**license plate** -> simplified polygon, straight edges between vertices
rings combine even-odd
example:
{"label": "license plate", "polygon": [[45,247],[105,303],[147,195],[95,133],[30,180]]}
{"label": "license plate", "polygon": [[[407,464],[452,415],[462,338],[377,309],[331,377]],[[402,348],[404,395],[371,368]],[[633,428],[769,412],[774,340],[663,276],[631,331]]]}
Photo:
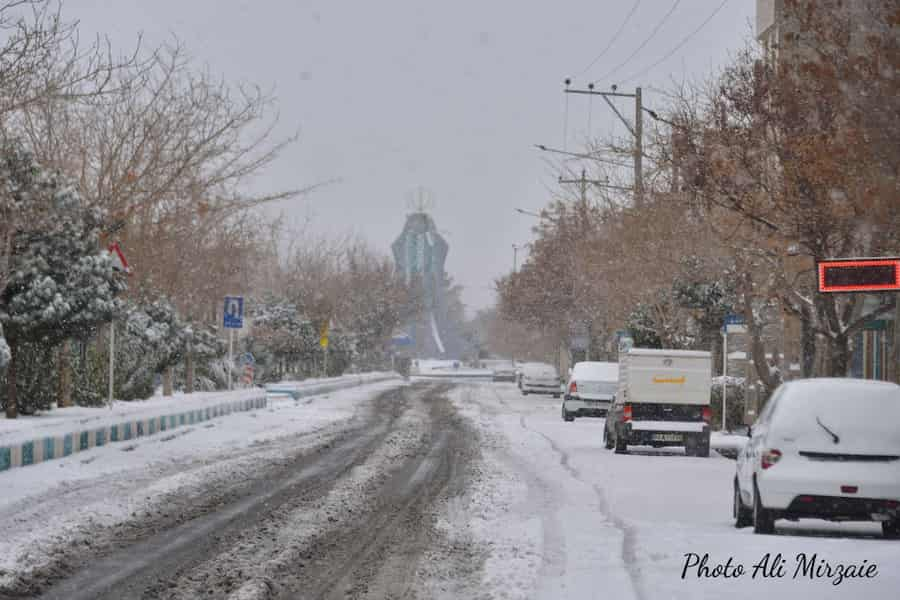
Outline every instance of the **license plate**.
{"label": "license plate", "polygon": [[658,433],[652,435],[652,440],[656,441],[671,442],[678,442],[682,441],[682,435],[675,433]]}

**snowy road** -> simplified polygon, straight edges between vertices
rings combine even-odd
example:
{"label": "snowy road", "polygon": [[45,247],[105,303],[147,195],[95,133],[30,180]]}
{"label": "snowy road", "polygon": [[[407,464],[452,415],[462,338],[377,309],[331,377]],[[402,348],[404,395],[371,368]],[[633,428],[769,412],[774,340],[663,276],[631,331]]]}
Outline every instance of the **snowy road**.
{"label": "snowy road", "polygon": [[[213,425],[224,431],[207,436],[151,449],[153,462],[117,471],[111,467],[119,486],[92,479],[62,483],[42,499],[20,492],[21,501],[6,504],[0,513],[5,554],[12,567],[7,571],[0,597],[93,598],[298,598],[427,596],[411,572],[425,553],[457,574],[475,570],[475,560],[463,549],[446,548],[434,526],[436,505],[464,488],[462,464],[471,463],[473,439],[445,396],[446,384],[400,386],[394,382],[312,399],[311,404],[287,402],[279,409],[221,420]],[[14,484],[48,465],[21,470],[3,481]],[[107,461],[123,449],[96,449],[94,460]],[[234,438],[241,430],[255,442],[241,444]],[[62,513],[64,526],[46,524]],[[253,422],[267,420],[268,433]],[[142,445],[160,444],[159,440],[147,439]]]}
{"label": "snowy road", "polygon": [[[881,539],[880,527],[872,524],[832,524],[820,521],[779,522],[778,536],[754,535],[751,529],[735,530],[731,516],[731,486],[735,462],[718,456],[706,458],[684,457],[682,450],[656,451],[650,448],[617,455],[602,445],[603,419],[579,419],[570,424],[562,421],[558,402],[547,397],[521,396],[512,384],[468,384],[456,388],[451,396],[462,414],[473,421],[484,438],[483,461],[489,466],[466,499],[467,508],[448,517],[454,528],[466,527],[473,535],[473,543],[489,544],[491,550],[482,574],[484,591],[498,598],[581,599],[605,598],[651,600],[662,598],[774,599],[804,597],[829,598],[897,598],[900,587],[900,543]],[[845,579],[836,586],[834,577],[793,576],[800,552],[835,565],[877,564],[877,576],[866,579]],[[698,577],[698,568],[692,567],[682,576],[690,552],[701,558],[707,553],[710,575],[717,564],[743,565],[743,576]],[[785,562],[781,569],[753,570],[768,554],[773,567],[779,552]]]}
{"label": "snowy road", "polygon": [[[513,385],[459,380],[377,384],[298,402],[275,402],[266,410],[219,419],[171,438],[150,437],[134,445],[94,449],[77,458],[77,470],[47,463],[0,474],[0,597],[188,599],[200,597],[242,599],[346,598],[493,599],[637,599],[846,597],[895,598],[900,585],[900,544],[881,539],[878,527],[810,522],[779,527],[778,536],[759,536],[733,527],[730,512],[733,461],[721,457],[689,458],[677,450],[614,454],[601,446],[602,419],[580,419],[568,424],[560,419],[558,399],[520,395]],[[832,564],[876,564],[875,578],[793,578],[797,554],[813,555]],[[708,569],[731,560],[730,576],[698,577],[698,567],[684,568],[691,554],[708,557]],[[753,570],[769,554],[769,571]],[[779,552],[786,562],[779,571],[774,561]]]}

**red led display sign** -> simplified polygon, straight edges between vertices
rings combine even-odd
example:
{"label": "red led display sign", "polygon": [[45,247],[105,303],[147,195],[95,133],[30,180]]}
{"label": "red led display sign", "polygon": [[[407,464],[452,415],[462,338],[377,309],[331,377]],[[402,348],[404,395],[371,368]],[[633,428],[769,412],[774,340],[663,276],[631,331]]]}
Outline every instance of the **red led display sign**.
{"label": "red led display sign", "polygon": [[867,259],[842,259],[819,262],[817,266],[819,286],[819,292],[825,293],[870,292],[881,292],[900,291],[900,258],[881,258]]}

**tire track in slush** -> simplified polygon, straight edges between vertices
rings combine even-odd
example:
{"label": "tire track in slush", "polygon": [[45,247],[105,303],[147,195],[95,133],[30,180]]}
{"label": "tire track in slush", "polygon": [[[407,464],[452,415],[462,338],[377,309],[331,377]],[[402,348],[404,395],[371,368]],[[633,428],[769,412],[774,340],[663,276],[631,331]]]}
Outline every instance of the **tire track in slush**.
{"label": "tire track in slush", "polygon": [[[562,579],[566,575],[567,553],[565,537],[561,523],[556,515],[555,508],[559,506],[553,487],[541,478],[526,461],[507,451],[505,459],[524,477],[528,492],[530,505],[539,507],[542,535],[542,546],[540,575],[542,580],[553,577]],[[504,406],[509,406],[502,398],[496,389],[492,389],[499,403]],[[496,416],[503,413],[486,407]]]}
{"label": "tire track in slush", "polygon": [[527,425],[525,415],[520,415],[519,424],[525,430],[538,435],[546,440],[554,452],[560,456],[560,465],[575,479],[585,485],[590,485],[598,500],[600,510],[610,523],[622,533],[622,540],[621,557],[633,589],[634,595],[638,600],[648,600],[648,596],[644,592],[640,572],[635,566],[637,558],[637,542],[635,529],[624,520],[613,512],[609,504],[605,491],[598,484],[591,484],[584,480],[579,470],[570,464],[569,454],[558,445],[553,439],[542,432]]}

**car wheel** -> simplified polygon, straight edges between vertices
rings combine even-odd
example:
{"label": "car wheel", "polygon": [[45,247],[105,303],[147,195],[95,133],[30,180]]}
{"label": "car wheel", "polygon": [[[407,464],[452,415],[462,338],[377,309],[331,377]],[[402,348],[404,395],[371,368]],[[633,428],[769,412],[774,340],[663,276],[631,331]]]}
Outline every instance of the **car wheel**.
{"label": "car wheel", "polygon": [[627,453],[627,443],[625,440],[621,439],[617,431],[614,440],[615,454],[623,454]]}
{"label": "car wheel", "polygon": [[552,396],[555,400],[556,399],[560,398],[560,394],[552,394]]}
{"label": "car wheel", "polygon": [[733,514],[735,521],[735,527],[740,528],[747,527],[753,524],[753,515],[751,510],[743,504],[741,497],[737,480],[735,478],[734,485],[734,491]]}
{"label": "car wheel", "polygon": [[753,521],[754,533],[761,534],[772,534],[775,530],[774,525],[775,521],[774,514],[770,510],[763,507],[756,482],[754,480],[754,494]]}
{"label": "car wheel", "polygon": [[900,539],[900,519],[894,519],[894,520],[882,522],[882,529],[884,537],[890,539]]}
{"label": "car wheel", "polygon": [[689,440],[686,440],[684,448],[685,456],[695,456],[695,452],[693,442]]}

